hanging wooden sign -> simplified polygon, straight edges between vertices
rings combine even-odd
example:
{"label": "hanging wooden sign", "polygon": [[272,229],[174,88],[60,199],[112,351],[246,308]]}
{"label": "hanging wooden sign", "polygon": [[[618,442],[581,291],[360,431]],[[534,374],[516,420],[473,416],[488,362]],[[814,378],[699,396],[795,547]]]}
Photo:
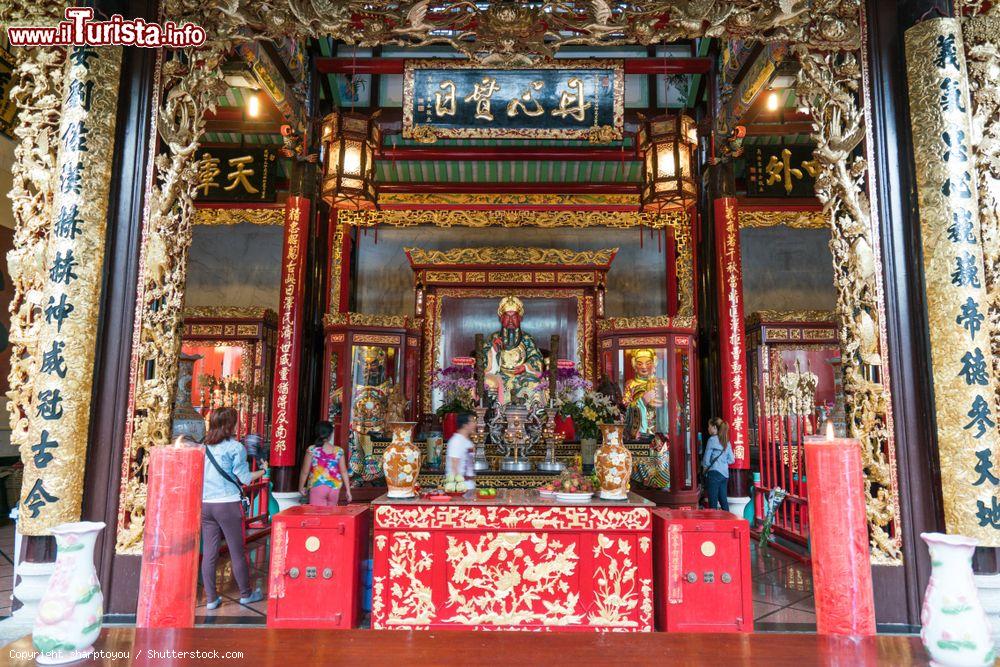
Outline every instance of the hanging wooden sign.
{"label": "hanging wooden sign", "polygon": [[775,146],[755,146],[748,153],[747,176],[747,195],[753,197],[812,197],[815,193],[815,178],[818,166],[813,157],[814,146],[810,145],[777,145]]}
{"label": "hanging wooden sign", "polygon": [[276,151],[268,148],[245,148],[241,149],[204,148],[199,150],[196,165],[196,187],[195,200],[201,202],[274,202],[276,198],[275,177]]}
{"label": "hanging wooden sign", "polygon": [[403,136],[431,144],[439,138],[509,138],[588,139],[599,144],[622,138],[624,111],[624,73],[622,61],[608,60],[562,61],[516,69],[489,69],[464,61],[407,61],[404,75]]}

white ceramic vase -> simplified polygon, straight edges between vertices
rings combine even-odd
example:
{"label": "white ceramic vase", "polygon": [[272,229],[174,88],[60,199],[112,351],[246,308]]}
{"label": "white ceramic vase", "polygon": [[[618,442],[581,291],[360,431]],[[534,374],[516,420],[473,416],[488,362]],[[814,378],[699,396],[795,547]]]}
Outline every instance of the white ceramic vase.
{"label": "white ceramic vase", "polygon": [[978,597],[971,562],[977,541],[963,536],[937,533],[922,533],[921,537],[928,547],[932,564],[931,576],[925,593],[921,617],[921,639],[934,664],[943,667],[983,667],[994,664],[995,653],[987,617]]}
{"label": "white ceramic vase", "polygon": [[40,655],[35,660],[40,664],[61,664],[82,659],[93,651],[93,644],[101,631],[103,612],[103,596],[94,564],[93,556],[96,538],[105,525],[101,522],[79,522],[62,524],[52,529],[57,545],[57,557],[54,571],[39,605],[33,628],[33,645]]}

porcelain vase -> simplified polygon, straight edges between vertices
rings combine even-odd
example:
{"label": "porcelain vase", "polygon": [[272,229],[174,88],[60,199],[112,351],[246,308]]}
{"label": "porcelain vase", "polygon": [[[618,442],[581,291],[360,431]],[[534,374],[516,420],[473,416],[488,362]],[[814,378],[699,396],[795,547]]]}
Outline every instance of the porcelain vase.
{"label": "porcelain vase", "polygon": [[972,569],[972,558],[978,541],[962,536],[937,533],[922,533],[921,537],[928,546],[932,565],[931,575],[925,593],[921,617],[921,639],[934,665],[942,667],[980,667],[994,664],[995,653],[987,617],[979,600]]}
{"label": "porcelain vase", "polygon": [[383,452],[383,467],[388,489],[388,498],[411,498],[415,496],[414,486],[419,475],[421,464],[421,453],[419,448],[412,443],[412,434],[416,422],[392,422],[389,426],[393,439]]}
{"label": "porcelain vase", "polygon": [[623,500],[628,497],[629,485],[632,469],[632,455],[623,442],[623,424],[601,424],[602,438],[602,444],[597,449],[594,461],[594,466],[600,486],[600,498],[608,500]]}
{"label": "porcelain vase", "polygon": [[62,524],[52,529],[57,545],[57,557],[54,571],[39,605],[33,628],[33,644],[39,655],[35,660],[40,664],[61,664],[82,659],[93,651],[93,644],[101,631],[103,612],[103,596],[94,564],[93,556],[96,538],[105,525],[101,522],[79,522]]}

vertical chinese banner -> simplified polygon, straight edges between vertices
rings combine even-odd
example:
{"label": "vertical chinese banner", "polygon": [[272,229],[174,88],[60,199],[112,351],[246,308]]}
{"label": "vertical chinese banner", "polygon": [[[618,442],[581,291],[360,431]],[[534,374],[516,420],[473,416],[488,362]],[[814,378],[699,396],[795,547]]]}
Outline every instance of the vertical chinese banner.
{"label": "vertical chinese banner", "polygon": [[103,271],[105,238],[122,52],[120,48],[75,47],[68,58],[60,130],[60,138],[50,240],[43,260],[47,278],[38,306],[43,320],[38,341],[39,369],[33,383],[36,407],[30,417],[28,448],[21,450],[24,466],[19,529],[25,535],[46,535],[53,526],[80,519],[92,392],[93,369]]}
{"label": "vertical chinese banner", "polygon": [[309,229],[310,199],[294,195],[289,197],[286,203],[277,347],[273,388],[270,465],[275,467],[294,466],[296,462],[296,440],[299,374],[304,307],[304,286],[307,238]]}
{"label": "vertical chinese banner", "polygon": [[714,217],[716,248],[716,265],[719,290],[718,307],[719,313],[720,361],[722,376],[722,400],[723,418],[729,425],[729,437],[735,456],[735,462],[732,467],[745,469],[749,467],[748,444],[746,357],[744,331],[741,252],[736,198],[724,197],[714,200]]}
{"label": "vertical chinese banner", "polygon": [[992,365],[978,205],[966,63],[958,19],[931,19],[905,31],[905,49],[931,352],[938,444],[946,526],[948,531],[978,538],[983,546],[1000,546],[1000,470],[993,470],[997,459],[997,414],[993,388]]}

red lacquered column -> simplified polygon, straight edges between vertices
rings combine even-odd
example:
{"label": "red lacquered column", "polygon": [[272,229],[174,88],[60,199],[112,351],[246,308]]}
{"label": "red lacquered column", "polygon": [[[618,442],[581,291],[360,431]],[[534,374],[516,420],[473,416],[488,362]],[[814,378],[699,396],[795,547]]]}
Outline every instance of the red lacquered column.
{"label": "red lacquered column", "polygon": [[190,627],[194,625],[202,502],[202,485],[204,466],[204,455],[202,446],[170,446],[153,447],[150,454],[143,549],[136,623],[137,627]]}
{"label": "red lacquered column", "polygon": [[865,490],[859,442],[855,439],[814,437],[805,439],[806,477],[809,481],[809,516],[813,581],[818,634],[874,635],[876,631],[866,512],[864,497]]}

